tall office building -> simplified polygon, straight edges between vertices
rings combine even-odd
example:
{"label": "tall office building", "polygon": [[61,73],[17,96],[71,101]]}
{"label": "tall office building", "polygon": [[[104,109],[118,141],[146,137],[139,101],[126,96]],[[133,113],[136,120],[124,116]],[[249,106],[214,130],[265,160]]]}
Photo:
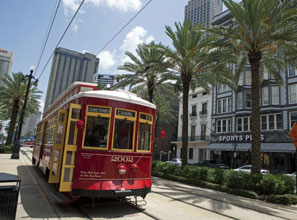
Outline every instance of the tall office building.
{"label": "tall office building", "polygon": [[4,76],[6,74],[10,74],[12,64],[13,60],[13,52],[10,52],[4,49],[1,49],[0,47],[0,77]]}
{"label": "tall office building", "polygon": [[63,48],[57,48],[54,55],[51,70],[47,91],[44,110],[45,110],[58,98],[60,94],[68,88],[74,81],[89,82],[93,82],[93,77],[96,72],[98,72],[99,60],[94,54],[86,53],[83,54]]}
{"label": "tall office building", "polygon": [[36,127],[41,118],[42,113],[39,110],[37,113],[29,115],[29,116],[26,121],[22,128],[21,137],[22,137],[30,131],[31,131],[32,135],[33,136],[34,136]]}
{"label": "tall office building", "polygon": [[221,13],[223,8],[222,0],[191,0],[187,3],[189,4],[185,6],[185,20],[189,20],[193,23],[203,23],[207,28],[211,25],[213,18],[215,15]]}

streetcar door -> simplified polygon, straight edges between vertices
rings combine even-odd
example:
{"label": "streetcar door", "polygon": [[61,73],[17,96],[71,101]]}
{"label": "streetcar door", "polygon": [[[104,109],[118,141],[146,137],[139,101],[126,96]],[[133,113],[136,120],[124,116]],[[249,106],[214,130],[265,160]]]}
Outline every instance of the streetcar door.
{"label": "streetcar door", "polygon": [[81,116],[81,105],[75,104],[70,104],[69,113],[67,124],[67,129],[66,134],[65,145],[63,153],[62,167],[61,172],[61,176],[59,190],[61,192],[67,192],[72,191],[72,187],[74,171],[75,167],[75,157],[77,149],[78,129],[76,125],[77,121],[80,120]]}
{"label": "streetcar door", "polygon": [[48,182],[51,183],[57,183],[59,182],[61,167],[62,154],[63,150],[64,140],[66,127],[67,115],[67,110],[62,110],[62,109],[58,111],[56,126],[54,136],[54,142],[51,159],[51,165],[49,178]]}

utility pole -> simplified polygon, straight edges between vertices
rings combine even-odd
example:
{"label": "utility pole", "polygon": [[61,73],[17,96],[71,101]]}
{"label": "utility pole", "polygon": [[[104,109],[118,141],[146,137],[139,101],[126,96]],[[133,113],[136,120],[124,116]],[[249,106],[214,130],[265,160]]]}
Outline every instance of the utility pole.
{"label": "utility pole", "polygon": [[[33,72],[35,68],[36,67],[32,66],[30,68],[30,75],[27,75],[25,76],[29,78],[27,87],[26,91],[25,98],[23,106],[19,120],[18,127],[15,140],[14,143],[13,152],[11,156],[11,159],[19,159],[20,143],[20,139],[22,128],[22,126],[25,114],[26,106],[29,93],[31,84],[31,80],[34,79]],[[35,84],[37,81],[36,79]]]}

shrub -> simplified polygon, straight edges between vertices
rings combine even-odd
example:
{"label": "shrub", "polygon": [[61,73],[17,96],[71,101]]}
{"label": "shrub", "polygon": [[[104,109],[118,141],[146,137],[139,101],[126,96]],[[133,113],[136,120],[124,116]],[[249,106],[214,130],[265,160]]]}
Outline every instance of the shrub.
{"label": "shrub", "polygon": [[232,189],[231,191],[231,195],[232,194],[240,196],[254,199],[258,199],[259,197],[256,192],[242,189]]}
{"label": "shrub", "polygon": [[261,191],[259,190],[260,186],[260,183],[263,177],[263,175],[261,174],[250,174],[246,184],[246,189],[249,190],[257,192]]}
{"label": "shrub", "polygon": [[223,170],[219,169],[209,169],[208,172],[207,180],[210,182],[218,184],[222,184],[224,181],[224,174]]}
{"label": "shrub", "polygon": [[[292,192],[295,190],[293,189],[292,188],[292,183],[289,181],[292,179],[285,177],[286,176],[280,174],[278,175],[273,175],[269,174],[271,175],[266,175],[261,179],[259,187],[260,193],[267,195],[272,194],[274,194],[279,195],[284,194],[287,192]],[[288,186],[285,185],[288,184]]]}
{"label": "shrub", "polygon": [[246,188],[246,184],[249,177],[249,174],[242,172],[238,172],[231,170],[226,170],[224,173],[224,183],[227,187],[231,188],[244,189]]}
{"label": "shrub", "polygon": [[297,204],[297,196],[292,195],[288,194],[284,194],[286,195],[269,195],[266,197],[266,201],[273,203],[286,205]]}
{"label": "shrub", "polygon": [[0,144],[0,153],[11,153],[13,148],[13,144],[7,145],[2,144],[1,146]]}

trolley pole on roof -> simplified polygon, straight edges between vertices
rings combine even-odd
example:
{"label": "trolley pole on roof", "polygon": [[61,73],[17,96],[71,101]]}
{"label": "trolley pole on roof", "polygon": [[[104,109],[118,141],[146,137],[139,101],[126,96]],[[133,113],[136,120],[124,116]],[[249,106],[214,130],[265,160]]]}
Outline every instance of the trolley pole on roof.
{"label": "trolley pole on roof", "polygon": [[[19,159],[20,144],[20,140],[22,128],[22,126],[25,114],[26,106],[28,97],[31,84],[31,80],[34,79],[33,72],[35,68],[36,67],[32,66],[30,68],[30,75],[27,75],[25,76],[29,78],[27,87],[25,97],[23,107],[20,116],[19,120],[18,127],[15,140],[14,143],[13,152],[11,156],[11,159]],[[35,82],[36,83],[38,80],[35,81]]]}

